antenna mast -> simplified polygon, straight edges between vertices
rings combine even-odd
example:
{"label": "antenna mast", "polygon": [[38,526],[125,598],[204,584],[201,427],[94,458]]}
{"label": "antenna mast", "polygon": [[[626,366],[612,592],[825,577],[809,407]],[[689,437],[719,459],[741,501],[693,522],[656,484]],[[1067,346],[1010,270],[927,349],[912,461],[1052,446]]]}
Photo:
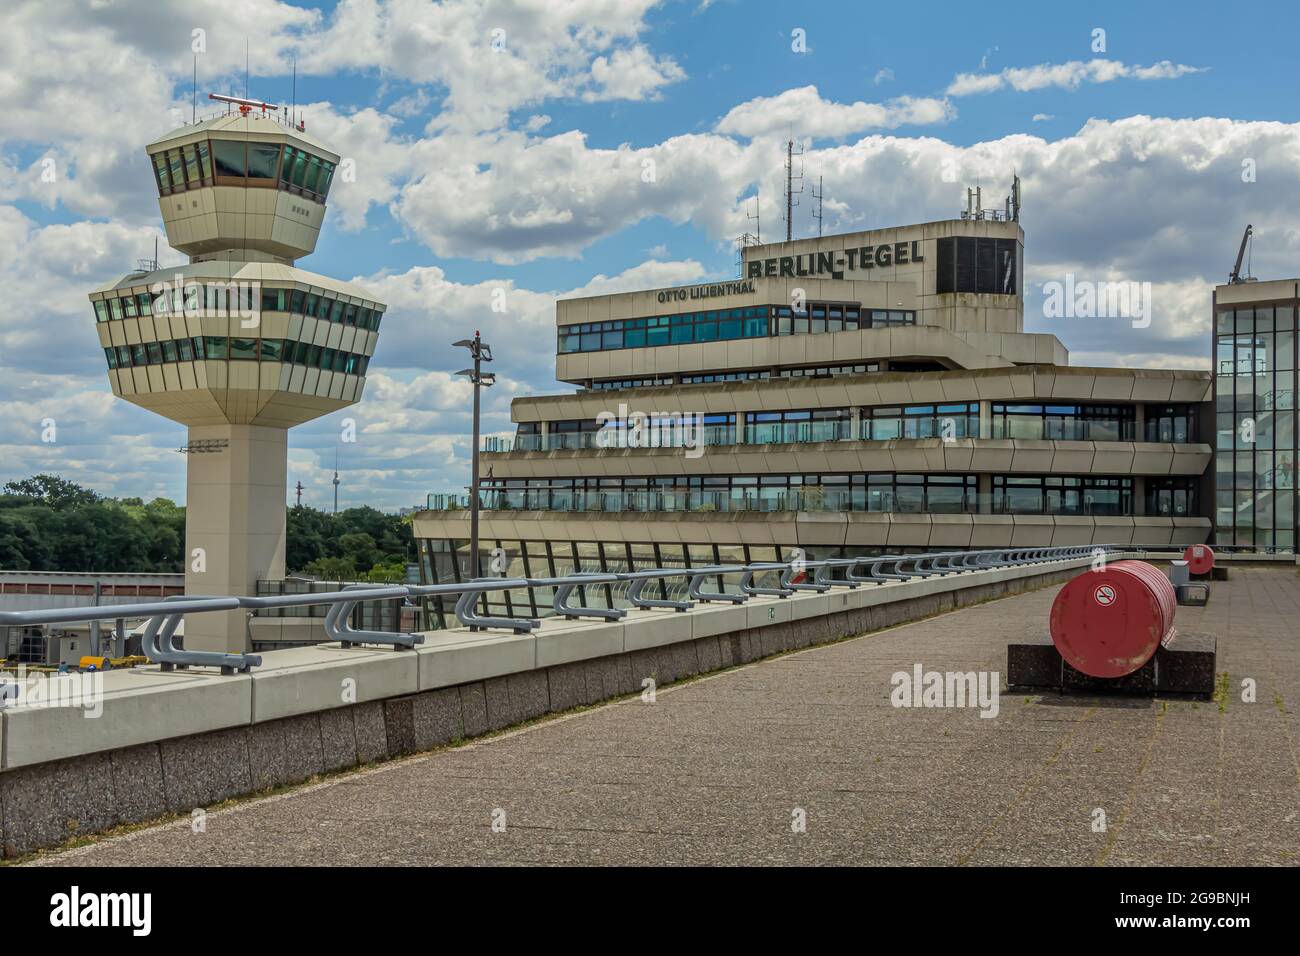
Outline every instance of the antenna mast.
{"label": "antenna mast", "polygon": [[196,103],[197,93],[197,53],[194,54],[193,61],[192,100],[192,124],[197,123],[196,113],[197,107]]}
{"label": "antenna mast", "polygon": [[[793,208],[798,205],[794,198],[797,194],[801,194],[803,190],[802,183],[803,175],[801,171],[797,177],[793,171],[793,161],[795,156],[804,154],[801,145],[796,153],[793,137],[787,141],[787,155],[785,167],[786,175],[786,242],[792,241],[792,218]],[[794,189],[794,182],[797,178],[801,182],[797,193]]]}
{"label": "antenna mast", "polygon": [[755,224],[755,232],[751,233],[747,231],[737,239],[737,269],[739,277],[744,279],[743,266],[743,249],[752,245],[761,245],[761,198],[756,190],[755,204],[756,202],[755,212],[752,216],[747,213],[747,219]]}
{"label": "antenna mast", "polygon": [[817,223],[817,234],[819,238],[823,236],[823,199],[824,195],[823,178],[819,173],[818,187],[812,191],[812,196],[817,202],[816,212],[812,214]]}

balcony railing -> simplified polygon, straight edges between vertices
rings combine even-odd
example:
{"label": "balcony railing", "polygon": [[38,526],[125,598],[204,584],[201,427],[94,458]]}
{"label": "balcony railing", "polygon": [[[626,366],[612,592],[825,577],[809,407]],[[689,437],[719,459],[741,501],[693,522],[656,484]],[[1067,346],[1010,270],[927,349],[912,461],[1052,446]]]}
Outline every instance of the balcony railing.
{"label": "balcony railing", "polygon": [[[791,444],[812,442],[911,440],[951,437],[956,440],[983,438],[1052,441],[1131,442],[1137,440],[1132,428],[1118,430],[1102,423],[1079,421],[1060,426],[1032,428],[1018,424],[1013,429],[996,422],[988,434],[981,434],[978,419],[973,416],[952,416],[885,418],[863,418],[854,426],[851,419],[773,423],[748,423],[702,426],[698,432],[704,446]],[[492,453],[536,451],[583,450],[626,447],[617,434],[608,434],[603,439],[599,431],[581,431],[489,437],[483,440],[482,451]],[[647,438],[641,447],[684,447],[680,430],[673,439]],[[1194,444],[1198,442],[1184,433],[1181,438],[1172,434],[1162,437],[1163,443]]]}
{"label": "balcony railing", "polygon": [[[1131,491],[1086,491],[1063,494],[1058,490],[1017,489],[1011,494],[998,491],[983,493],[945,486],[880,488],[869,486],[805,486],[799,489],[758,487],[741,489],[663,488],[624,490],[579,489],[551,484],[541,486],[483,490],[479,505],[484,512],[529,511],[620,513],[761,513],[766,512],[1032,515],[1092,517],[1133,517],[1134,498]],[[469,508],[468,494],[429,494],[429,511],[461,511]]]}

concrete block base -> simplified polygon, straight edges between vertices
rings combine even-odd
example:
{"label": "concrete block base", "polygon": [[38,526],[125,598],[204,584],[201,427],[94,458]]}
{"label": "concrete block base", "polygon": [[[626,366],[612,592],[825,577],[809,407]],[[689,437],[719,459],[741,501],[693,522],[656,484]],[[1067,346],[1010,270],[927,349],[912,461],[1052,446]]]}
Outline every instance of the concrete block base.
{"label": "concrete block base", "polygon": [[1008,644],[1007,682],[1009,689],[1049,690],[1069,693],[1093,693],[1141,696],[1162,695],[1190,696],[1207,700],[1213,695],[1216,670],[1216,639],[1207,633],[1178,633],[1168,647],[1162,647],[1140,670],[1121,678],[1097,678],[1081,673],[1063,659],[1048,637],[1035,642]]}

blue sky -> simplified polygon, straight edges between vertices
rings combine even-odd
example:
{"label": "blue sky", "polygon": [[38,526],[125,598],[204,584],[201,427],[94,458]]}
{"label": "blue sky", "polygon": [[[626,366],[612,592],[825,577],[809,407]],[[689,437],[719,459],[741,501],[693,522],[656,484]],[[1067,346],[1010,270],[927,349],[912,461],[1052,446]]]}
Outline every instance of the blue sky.
{"label": "blue sky", "polygon": [[[0,285],[10,309],[0,321],[0,481],[53,469],[108,494],[184,497],[183,429],[111,397],[84,294],[150,252],[161,223],[143,146],[189,118],[192,31],[205,30],[198,91],[242,92],[245,40],[251,51],[250,95],[287,102],[293,58],[309,129],[358,163],[356,183],[336,183],[318,249],[299,266],[367,284],[391,306],[361,405],[291,432],[290,484],[302,479],[313,502],[326,502],[341,417],[357,417],[362,440],[341,450],[344,500],[397,508],[467,480],[467,390],[451,376],[465,361],[445,345],[481,325],[496,347],[501,383],[488,402],[488,429],[508,432],[511,396],[562,390],[553,378],[553,305],[556,295],[673,284],[733,274],[735,239],[759,191],[765,238],[783,232],[777,205],[784,136],[803,144],[806,183],[824,175],[828,232],[955,216],[967,185],[981,184],[996,202],[1016,168],[1024,179],[1028,330],[1058,334],[1077,364],[1206,366],[1209,290],[1226,275],[1246,221],[1257,228],[1251,263],[1262,277],[1296,275],[1300,166],[1292,8],[1283,4],[1138,3],[908,5],[647,0],[356,0],[327,5],[257,0],[182,0],[170,4],[17,0],[0,12],[0,54],[15,76],[0,94]],[[1045,318],[1039,288],[1066,275],[1152,282],[1156,321],[1145,331]],[[795,234],[814,232],[808,192],[795,214]],[[658,182],[645,188],[634,175],[646,160],[657,164]],[[486,309],[495,288],[510,291],[507,315]],[[61,422],[58,443],[39,441],[43,418]],[[945,162],[958,166],[956,182],[938,175]],[[791,50],[796,29],[804,31],[806,52]],[[1095,29],[1105,30],[1105,51],[1093,52]]]}
{"label": "blue sky", "polygon": [[[670,52],[688,75],[657,99],[611,104],[564,101],[545,104],[550,132],[581,130],[592,148],[645,147],[687,132],[706,132],[736,104],[811,83],[827,99],[843,102],[878,101],[900,95],[941,95],[957,72],[993,72],[1003,68],[1092,59],[1092,30],[1106,29],[1107,58],[1145,65],[1167,59],[1207,69],[1173,82],[1116,82],[966,98],[955,118],[938,132],[947,143],[967,145],[1022,132],[1049,138],[1069,135],[1092,117],[1117,119],[1138,113],[1173,118],[1212,116],[1295,122],[1300,104],[1293,70],[1294,44],[1285,25],[1300,20],[1283,6],[1277,9],[1276,30],[1260,31],[1261,7],[1249,17],[1227,17],[1222,4],[1000,3],[991,18],[977,6],[954,4],[934,18],[918,18],[911,6],[831,2],[791,17],[789,4],[767,0],[717,0],[701,11],[699,0],[685,0],[649,10],[644,38],[653,49]],[[619,272],[646,250],[664,244],[677,258],[696,257],[715,270],[730,270],[734,257],[698,231],[653,217],[586,248],[579,258],[551,257],[519,265],[513,273],[519,282],[537,287],[582,285],[594,274]],[[330,232],[312,260],[322,270],[394,270],[429,262],[428,249],[402,239],[402,229],[381,209],[370,220],[374,234],[359,244],[355,236]],[[383,108],[418,89],[417,85],[386,82],[369,71],[299,79],[300,98],[327,100],[352,109]],[[434,257],[458,277],[468,282],[500,275],[493,263],[469,258]],[[797,25],[808,31],[810,53],[801,56],[790,53],[790,30]],[[286,76],[256,81],[254,91],[290,89]],[[398,129],[416,136],[429,113],[406,120]],[[805,201],[795,220],[811,231],[811,199]],[[430,112],[436,111],[442,97],[432,90]],[[890,70],[893,78],[873,82],[880,70]]]}

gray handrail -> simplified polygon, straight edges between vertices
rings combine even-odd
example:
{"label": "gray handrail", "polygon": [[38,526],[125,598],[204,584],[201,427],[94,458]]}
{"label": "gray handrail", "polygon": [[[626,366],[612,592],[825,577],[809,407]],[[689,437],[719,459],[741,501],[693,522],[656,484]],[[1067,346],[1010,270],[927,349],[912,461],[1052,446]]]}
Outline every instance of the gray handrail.
{"label": "gray handrail", "polygon": [[343,648],[349,648],[363,643],[384,644],[409,649],[424,642],[424,636],[418,633],[384,632],[365,630],[358,631],[351,628],[349,620],[353,609],[359,601],[409,597],[407,588],[356,584],[334,593],[342,595],[352,594],[352,600],[344,599],[332,604],[324,619],[324,629],[331,639],[340,643]]}
{"label": "gray handrail", "polygon": [[[628,615],[626,609],[592,607],[571,601],[574,590],[589,585],[628,584],[627,599],[634,608],[688,611],[698,602],[745,603],[752,596],[788,597],[800,591],[824,593],[835,587],[855,588],[866,583],[885,585],[921,578],[1107,555],[1122,549],[1114,545],[1077,545],[1049,547],[976,549],[775,562],[613,572],[582,572],[554,577],[476,578],[467,582],[431,585],[352,585],[338,591],[268,596],[174,596],[155,602],[131,604],[0,612],[0,626],[28,626],[134,618],[147,618],[141,644],[148,659],[164,667],[216,666],[225,674],[244,672],[261,663],[260,655],[177,649],[173,638],[184,614],[330,604],[324,624],[328,636],[346,647],[367,642],[409,648],[424,641],[423,634],[353,630],[347,622],[353,608],[364,601],[432,597],[456,597],[455,616],[472,631],[498,627],[526,634],[542,625],[539,619],[477,613],[474,605],[488,592],[549,587],[554,588],[553,609],[561,617],[618,620]],[[689,600],[648,599],[641,594],[648,583],[669,578],[687,578]],[[705,590],[707,578],[739,575],[739,592]],[[778,587],[755,586],[753,577],[760,572],[778,572]],[[812,579],[795,583],[792,576],[812,570]],[[857,568],[870,566],[867,574],[854,573]],[[843,569],[844,578],[835,578],[835,569]]]}

